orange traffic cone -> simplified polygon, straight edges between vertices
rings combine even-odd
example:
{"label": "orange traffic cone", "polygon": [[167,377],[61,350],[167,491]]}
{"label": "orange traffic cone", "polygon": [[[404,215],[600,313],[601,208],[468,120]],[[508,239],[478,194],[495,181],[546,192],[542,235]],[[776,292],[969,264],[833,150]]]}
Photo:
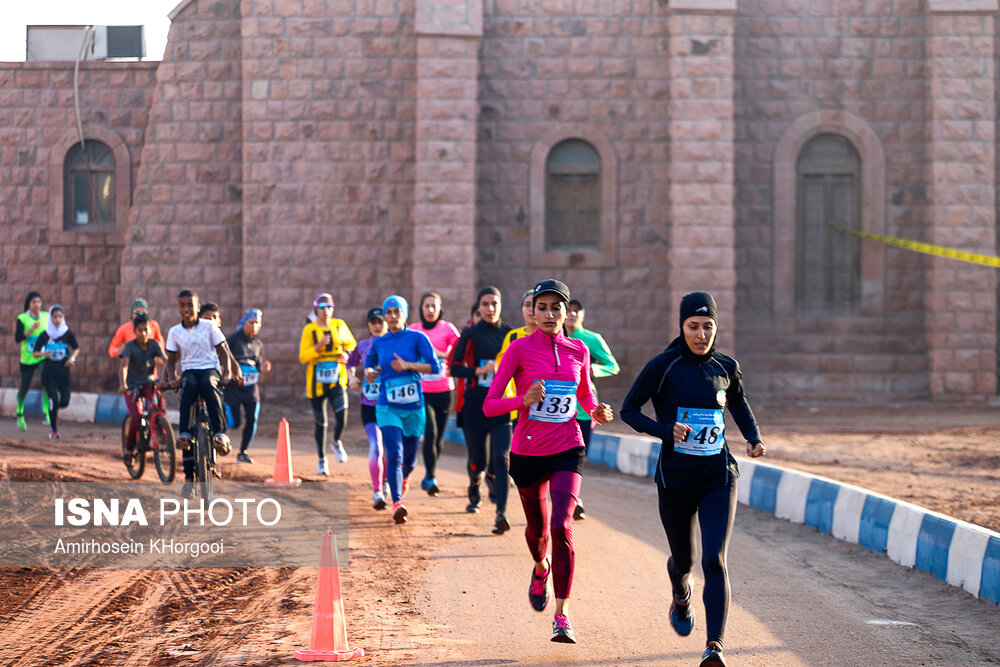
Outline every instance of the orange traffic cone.
{"label": "orange traffic cone", "polygon": [[279,430],[276,451],[276,457],[273,476],[265,481],[265,485],[277,487],[297,487],[301,485],[302,479],[292,478],[292,470],[290,452],[289,424],[286,419],[282,418],[279,424]]}
{"label": "orange traffic cone", "polygon": [[310,646],[309,650],[298,650],[294,652],[294,658],[301,661],[344,661],[364,656],[364,649],[355,647],[349,647],[347,638],[339,576],[339,568],[334,556],[335,549],[331,543],[335,540],[331,529],[327,529],[322,539],[318,580],[316,590],[314,614]]}

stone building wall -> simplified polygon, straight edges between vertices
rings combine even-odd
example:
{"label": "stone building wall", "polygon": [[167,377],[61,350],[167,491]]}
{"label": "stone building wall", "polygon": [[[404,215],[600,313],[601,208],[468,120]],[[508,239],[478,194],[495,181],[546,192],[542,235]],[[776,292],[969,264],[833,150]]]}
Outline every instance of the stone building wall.
{"label": "stone building wall", "polygon": [[[74,386],[107,390],[118,383],[111,376],[118,363],[107,357],[107,343],[124,316],[116,299],[125,226],[105,231],[63,231],[62,192],[62,163],[67,151],[79,140],[74,100],[74,63],[0,63],[0,276],[0,382],[5,386],[18,386],[19,347],[14,340],[14,323],[29,290],[40,291],[46,308],[55,303],[65,305],[67,320],[81,346],[81,357],[74,371]],[[99,139],[117,149],[119,181],[136,179],[152,97],[157,63],[88,63],[82,63],[79,72],[79,114],[86,139]],[[131,192],[126,182],[123,197],[117,203],[127,213]]]}

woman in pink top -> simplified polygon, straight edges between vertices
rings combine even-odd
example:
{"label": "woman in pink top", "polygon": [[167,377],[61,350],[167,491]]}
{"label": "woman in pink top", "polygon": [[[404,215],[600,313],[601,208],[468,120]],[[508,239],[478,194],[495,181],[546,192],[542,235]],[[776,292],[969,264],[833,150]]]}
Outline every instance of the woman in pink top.
{"label": "woman in pink top", "polygon": [[[572,517],[580,490],[585,453],[582,434],[576,420],[577,402],[596,422],[605,423],[613,419],[611,406],[596,403],[590,377],[590,356],[585,344],[564,335],[563,326],[570,297],[568,288],[560,281],[550,279],[539,282],[534,288],[533,312],[538,328],[530,335],[513,341],[503,357],[483,404],[484,415],[492,417],[517,409],[518,418],[510,453],[510,474],[518,488],[527,523],[525,534],[535,564],[529,589],[529,600],[535,611],[544,611],[549,599],[548,580],[552,571],[556,603],[552,642],[575,643],[575,637],[567,615],[575,558],[572,535]],[[515,384],[517,397],[503,398],[504,389],[512,378]],[[552,493],[551,525],[546,525],[547,498]],[[551,568],[547,554],[550,533],[552,537]]]}
{"label": "woman in pink top", "polygon": [[447,359],[460,336],[456,327],[452,323],[442,319],[441,297],[437,293],[427,292],[420,299],[420,322],[412,324],[409,328],[424,332],[428,336],[441,365],[439,374],[421,376],[421,387],[424,397],[426,416],[423,447],[423,454],[426,472],[420,487],[432,496],[438,495],[439,488],[435,479],[436,463],[441,454],[444,430],[447,423],[454,383],[448,372]]}

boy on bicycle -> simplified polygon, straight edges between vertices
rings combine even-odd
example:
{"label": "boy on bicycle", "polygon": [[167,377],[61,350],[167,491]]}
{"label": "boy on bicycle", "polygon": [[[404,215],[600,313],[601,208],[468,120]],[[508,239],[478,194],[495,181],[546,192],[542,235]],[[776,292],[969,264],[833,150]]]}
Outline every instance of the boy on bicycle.
{"label": "boy on bicycle", "polygon": [[126,400],[130,418],[126,444],[126,448],[129,453],[133,452],[139,427],[140,418],[138,404],[138,400],[145,399],[153,400],[157,393],[155,385],[157,371],[166,361],[166,356],[158,342],[150,337],[150,320],[147,314],[137,314],[132,323],[135,338],[122,346],[119,355],[121,359],[119,392],[127,396],[134,391],[133,396]]}
{"label": "boy on bicycle", "polygon": [[[182,290],[178,295],[178,309],[183,321],[169,329],[166,344],[167,360],[163,378],[175,388],[182,385],[179,416],[180,433],[176,446],[183,451],[183,465],[186,483],[194,482],[194,457],[192,449],[191,412],[199,396],[204,399],[213,435],[213,446],[220,455],[227,455],[231,449],[223,414],[221,385],[230,380],[230,369],[235,365],[223,334],[213,321],[199,319],[199,296],[194,290]],[[236,365],[235,382],[242,383],[242,374]],[[181,375],[174,370],[179,359]],[[219,363],[223,370],[220,378]]]}

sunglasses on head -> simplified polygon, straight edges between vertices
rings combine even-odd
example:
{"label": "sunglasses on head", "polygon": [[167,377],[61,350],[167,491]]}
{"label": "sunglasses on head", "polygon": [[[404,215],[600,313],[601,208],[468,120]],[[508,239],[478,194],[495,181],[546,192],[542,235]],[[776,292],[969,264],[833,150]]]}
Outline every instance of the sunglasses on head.
{"label": "sunglasses on head", "polygon": [[329,309],[333,309],[335,305],[331,304],[324,303],[318,305],[317,308]]}

